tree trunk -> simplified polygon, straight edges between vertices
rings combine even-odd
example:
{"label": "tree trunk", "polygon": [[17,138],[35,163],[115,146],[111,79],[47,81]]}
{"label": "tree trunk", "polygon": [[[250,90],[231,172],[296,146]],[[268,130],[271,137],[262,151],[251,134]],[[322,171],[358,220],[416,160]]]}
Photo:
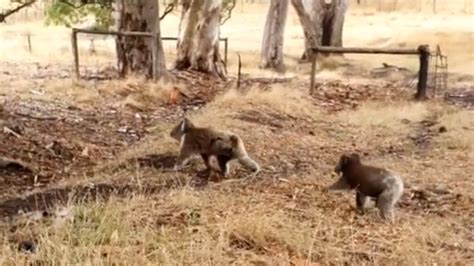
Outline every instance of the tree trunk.
{"label": "tree trunk", "polygon": [[[305,35],[305,48],[306,50],[301,59],[306,60],[309,47],[317,45],[328,46],[335,46],[342,47],[343,45],[342,41],[344,20],[348,5],[347,0],[292,0],[292,3],[301,22]],[[308,3],[304,3],[301,1],[312,1],[311,7],[308,11]]]}
{"label": "tree trunk", "polygon": [[326,32],[329,36],[327,38],[326,42],[323,42],[323,45],[342,47],[344,42],[342,41],[343,35],[343,28],[345,16],[347,9],[347,4],[348,6],[347,0],[332,0],[331,4],[326,5],[325,19],[326,20],[323,26],[323,36]]}
{"label": "tree trunk", "polygon": [[[148,78],[155,77],[159,79],[167,75],[165,60],[161,38],[159,19],[159,7],[158,0],[141,0],[135,1],[117,0],[118,18],[117,30],[122,31],[127,31],[150,32],[156,36],[156,43],[153,39],[145,37],[131,37],[125,36],[121,37],[117,37],[116,46],[119,73],[122,77],[130,73],[136,73],[144,75]],[[155,54],[155,62],[153,62],[153,54]],[[153,51],[154,44],[157,50]],[[155,64],[155,73],[152,72]]]}
{"label": "tree trunk", "polygon": [[[309,48],[317,46],[321,43],[321,34],[320,27],[315,27],[315,25],[321,24],[322,12],[322,8],[317,6],[317,5],[321,3],[319,0],[311,0],[312,4],[310,9],[308,10],[309,3],[303,4],[302,0],[291,0],[293,6],[298,16],[303,29],[304,34],[305,38],[305,52],[303,53],[302,60],[307,60],[311,54]],[[310,0],[304,0],[309,2]]]}
{"label": "tree trunk", "polygon": [[177,49],[182,41],[183,41],[184,33],[186,30],[184,23],[187,25],[188,24],[187,22],[189,18],[189,14],[190,14],[189,10],[191,6],[191,0],[181,0],[181,8],[182,6],[181,13],[181,18],[178,27],[178,32]]}
{"label": "tree trunk", "polygon": [[[303,7],[306,14],[309,14],[309,17],[312,22],[316,18],[312,17],[317,12],[313,12],[313,0],[302,0]],[[305,38],[304,41],[305,46],[305,50],[301,58],[302,61],[306,61],[308,59],[306,51],[310,48],[310,46],[307,40],[307,38]],[[301,19],[300,20],[301,22]]]}
{"label": "tree trunk", "polygon": [[261,55],[261,67],[273,69],[279,72],[283,72],[284,70],[283,54],[284,32],[288,10],[288,0],[271,0],[270,7],[267,16],[263,37]]}
{"label": "tree trunk", "polygon": [[226,74],[224,63],[219,54],[219,39],[220,17],[220,11],[223,0],[185,0],[183,3],[183,11],[180,23],[177,51],[177,58],[175,64],[175,68],[179,70],[191,69],[225,78]]}

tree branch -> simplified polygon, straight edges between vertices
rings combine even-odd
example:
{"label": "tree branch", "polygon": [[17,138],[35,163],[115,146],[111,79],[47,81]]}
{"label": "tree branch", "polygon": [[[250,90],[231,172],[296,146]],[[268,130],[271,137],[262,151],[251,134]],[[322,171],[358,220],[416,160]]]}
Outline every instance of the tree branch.
{"label": "tree branch", "polygon": [[166,15],[173,11],[175,6],[175,2],[169,4],[168,5],[165,9],[163,14],[161,14],[163,15],[159,17],[160,21],[164,19]]}
{"label": "tree branch", "polygon": [[87,3],[87,1],[81,1],[81,5],[79,5],[77,6],[67,1],[63,0],[59,0],[58,2],[68,5],[76,9],[78,9],[86,5]]}
{"label": "tree branch", "polygon": [[228,20],[231,18],[232,10],[235,8],[236,4],[236,0],[232,0],[232,4],[231,5],[228,9],[228,12],[226,17],[221,21],[220,25],[222,25]]}
{"label": "tree branch", "polygon": [[17,12],[22,9],[31,5],[36,2],[36,0],[32,0],[32,1],[25,3],[24,3],[17,7],[11,10],[8,10],[4,13],[0,13],[0,23],[5,22],[5,19],[9,16]]}
{"label": "tree branch", "polygon": [[102,7],[111,7],[112,5],[113,0],[105,0],[94,2],[96,1],[80,0],[81,5],[76,5],[66,0],[58,0],[58,2],[65,4],[72,7],[76,9],[79,9],[86,5],[90,5],[97,4],[101,6]]}

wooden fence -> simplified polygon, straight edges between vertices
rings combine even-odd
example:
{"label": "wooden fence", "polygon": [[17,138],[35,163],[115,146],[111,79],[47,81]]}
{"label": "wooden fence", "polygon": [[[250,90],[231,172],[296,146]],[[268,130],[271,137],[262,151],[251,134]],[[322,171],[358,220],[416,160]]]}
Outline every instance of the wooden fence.
{"label": "wooden fence", "polygon": [[[95,30],[83,29],[73,28],[71,38],[73,55],[74,59],[74,69],[76,77],[80,79],[79,60],[79,53],[77,41],[77,36],[79,33],[88,34],[99,35],[103,35],[122,36],[129,37],[133,36],[138,37],[152,38],[152,61],[155,62],[156,54],[158,46],[157,45],[157,37],[153,38],[153,34],[149,32],[125,32],[117,31]],[[224,63],[227,67],[228,42],[228,37],[223,38],[219,37],[219,41],[224,41]],[[176,37],[161,37],[161,40],[166,41],[172,40],[176,41],[179,39]],[[154,62],[153,67],[153,78],[156,79],[156,67]]]}
{"label": "wooden fence", "polygon": [[428,45],[421,45],[416,49],[394,49],[372,48],[353,48],[355,47],[347,48],[339,47],[323,46],[315,47],[311,49],[313,53],[312,60],[310,85],[311,89],[314,88],[315,81],[316,69],[317,55],[320,53],[335,53],[342,54],[346,53],[361,54],[387,54],[410,55],[419,55],[419,59],[420,61],[418,77],[417,91],[415,95],[415,99],[419,100],[423,100],[427,98],[426,92],[428,75],[430,54],[429,47]]}

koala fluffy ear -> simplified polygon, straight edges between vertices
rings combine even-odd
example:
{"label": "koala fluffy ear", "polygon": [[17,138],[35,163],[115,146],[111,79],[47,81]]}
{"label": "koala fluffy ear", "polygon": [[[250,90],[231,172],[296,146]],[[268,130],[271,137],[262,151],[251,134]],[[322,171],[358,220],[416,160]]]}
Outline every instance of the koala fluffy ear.
{"label": "koala fluffy ear", "polygon": [[360,162],[360,158],[359,154],[355,153],[352,153],[350,156],[351,159],[355,162]]}
{"label": "koala fluffy ear", "polygon": [[349,157],[346,155],[342,155],[341,158],[341,163],[342,165],[346,165],[349,161]]}

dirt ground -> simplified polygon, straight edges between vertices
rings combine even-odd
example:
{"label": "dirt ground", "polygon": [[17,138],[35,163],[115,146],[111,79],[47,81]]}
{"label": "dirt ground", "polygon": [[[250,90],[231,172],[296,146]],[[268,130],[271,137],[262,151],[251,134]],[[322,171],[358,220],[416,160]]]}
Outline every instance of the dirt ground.
{"label": "dirt ground", "polygon": [[[455,59],[448,89],[425,102],[413,102],[416,73],[403,58],[393,64],[408,66],[405,72],[398,69],[379,69],[382,58],[377,62],[350,56],[323,60],[315,88],[309,89],[308,64],[297,64],[297,47],[302,46],[293,21],[288,30],[288,73],[277,75],[257,68],[258,48],[244,45],[260,36],[255,30],[258,18],[248,22],[249,34],[233,43],[232,53],[241,52],[244,60],[242,87],[236,88],[234,56],[229,57],[229,78],[225,81],[192,72],[173,72],[174,83],[155,83],[136,77],[121,79],[110,78],[112,71],[106,70],[111,57],[104,48],[95,55],[84,56],[83,79],[72,78],[70,65],[59,56],[47,58],[44,49],[17,60],[6,54],[0,57],[0,164],[0,263],[7,265],[21,263],[105,264],[222,265],[337,265],[341,264],[408,265],[469,265],[474,263],[474,184],[471,174],[474,170],[474,96],[472,81],[472,55],[459,56],[461,39],[451,38],[446,46]],[[231,163],[231,175],[224,180],[206,179],[203,174],[204,164],[196,159],[182,172],[172,171],[178,149],[177,143],[169,137],[169,131],[184,114],[197,123],[234,131],[242,137],[249,153],[263,168],[255,178],[237,163]],[[393,225],[382,222],[373,208],[363,215],[355,212],[354,193],[329,193],[324,189],[335,180],[333,169],[340,155],[346,152],[359,152],[364,162],[393,169],[404,178],[405,192],[397,207],[397,219]],[[355,26],[365,17],[357,13],[350,16],[348,36],[355,36],[362,30]],[[4,36],[21,25],[8,25],[0,34]],[[226,34],[240,35],[237,27],[227,27]],[[410,40],[410,33],[385,42]],[[391,22],[401,23],[403,18],[391,13]],[[63,29],[44,27],[41,32],[67,31]],[[444,35],[426,33],[428,37],[447,39]],[[374,24],[382,18],[365,14]],[[469,18],[453,18],[454,25]],[[11,39],[2,46],[15,45],[16,39]],[[443,13],[432,21],[444,20]],[[424,22],[421,16],[413,24]],[[239,19],[249,19],[244,12]]]}

